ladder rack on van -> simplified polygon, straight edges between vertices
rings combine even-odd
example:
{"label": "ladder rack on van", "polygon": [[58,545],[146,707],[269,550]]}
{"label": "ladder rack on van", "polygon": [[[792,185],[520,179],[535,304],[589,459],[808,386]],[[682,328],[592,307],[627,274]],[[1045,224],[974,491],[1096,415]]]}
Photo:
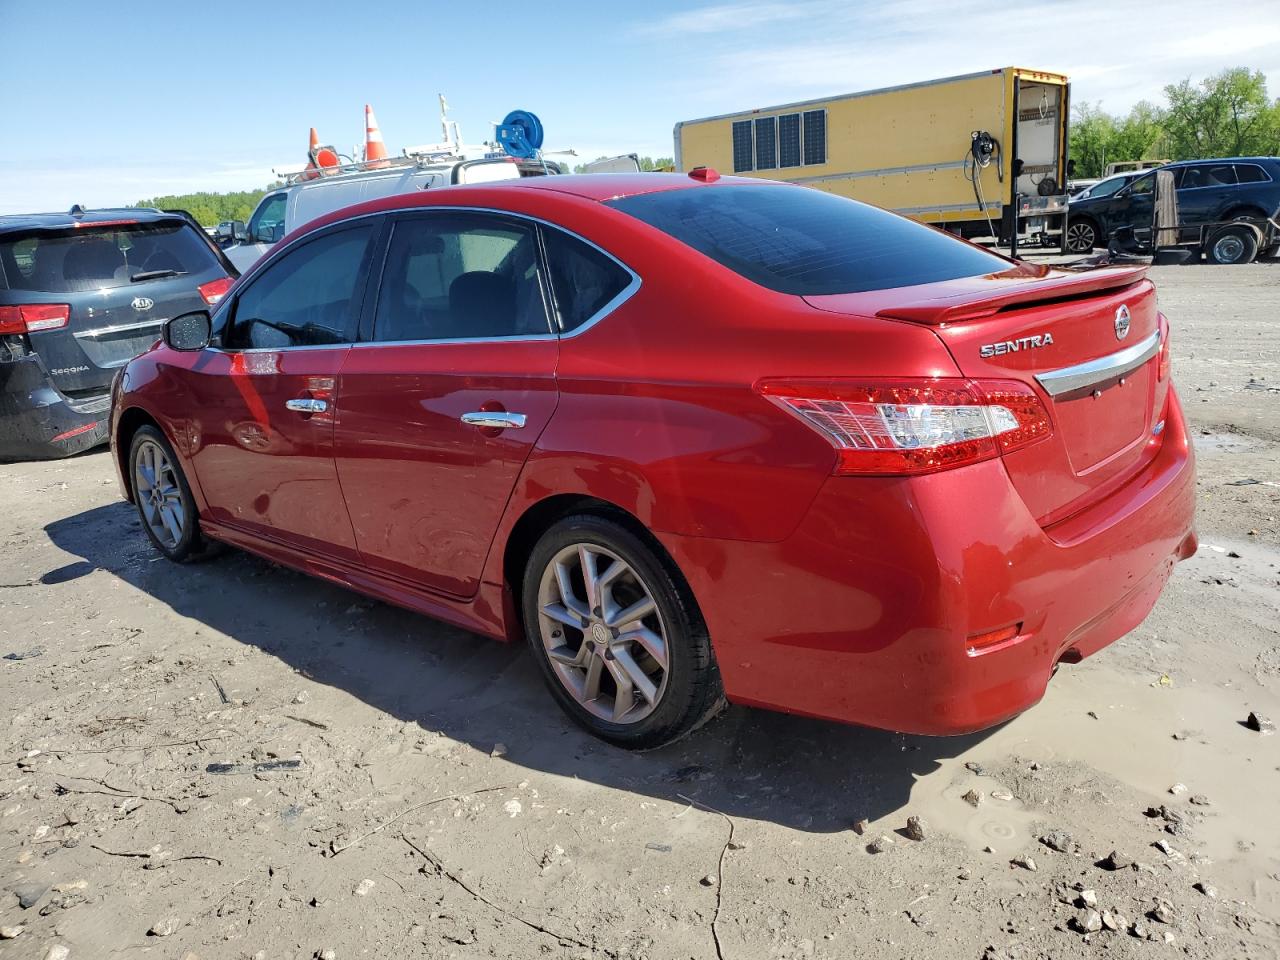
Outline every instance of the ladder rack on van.
{"label": "ladder rack on van", "polygon": [[454,153],[442,152],[417,152],[412,148],[406,148],[405,156],[367,161],[354,161],[333,166],[320,168],[313,166],[289,168],[273,168],[273,173],[287,185],[291,185],[312,180],[327,179],[339,176],[384,170],[398,170],[421,169],[433,165],[460,161],[464,159]]}

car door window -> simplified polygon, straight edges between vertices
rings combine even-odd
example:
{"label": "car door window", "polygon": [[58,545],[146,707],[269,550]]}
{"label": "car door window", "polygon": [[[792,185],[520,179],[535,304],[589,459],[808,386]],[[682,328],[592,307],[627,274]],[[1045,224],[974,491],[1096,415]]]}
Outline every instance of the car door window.
{"label": "car door window", "polygon": [[606,308],[633,283],[633,275],[611,257],[586,242],[553,228],[544,228],[544,240],[551,283],[554,293],[561,331],[568,332],[582,326]]}
{"label": "car door window", "polygon": [[268,197],[260,204],[251,217],[248,229],[249,236],[253,242],[274,243],[283,237],[287,198],[287,193],[278,193]]}
{"label": "car door window", "polygon": [[1267,182],[1269,178],[1264,170],[1259,166],[1255,164],[1237,164],[1235,167],[1238,183],[1243,184]]}
{"label": "car door window", "polygon": [[386,342],[508,338],[550,334],[539,269],[535,228],[531,223],[491,214],[440,212],[397,220],[387,249],[374,325],[374,340]]}
{"label": "car door window", "polygon": [[358,313],[373,227],[367,224],[326,234],[292,249],[266,267],[237,298],[224,344],[228,349],[281,348],[348,343],[349,332]]}
{"label": "car door window", "polygon": [[1136,198],[1149,198],[1153,192],[1155,183],[1155,179],[1154,175],[1147,175],[1134,181],[1130,189],[1130,193]]}

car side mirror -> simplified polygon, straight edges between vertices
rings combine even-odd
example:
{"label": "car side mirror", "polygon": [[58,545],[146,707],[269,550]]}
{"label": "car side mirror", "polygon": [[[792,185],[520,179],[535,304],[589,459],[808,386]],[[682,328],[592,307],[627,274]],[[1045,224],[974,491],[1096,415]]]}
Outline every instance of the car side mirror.
{"label": "car side mirror", "polygon": [[248,232],[245,223],[242,221],[236,220],[231,222],[231,237],[236,242],[245,242],[248,238]]}
{"label": "car side mirror", "polygon": [[162,325],[162,341],[172,349],[180,351],[198,351],[207,346],[211,338],[211,322],[210,313],[203,311],[197,311],[179,315],[168,320]]}

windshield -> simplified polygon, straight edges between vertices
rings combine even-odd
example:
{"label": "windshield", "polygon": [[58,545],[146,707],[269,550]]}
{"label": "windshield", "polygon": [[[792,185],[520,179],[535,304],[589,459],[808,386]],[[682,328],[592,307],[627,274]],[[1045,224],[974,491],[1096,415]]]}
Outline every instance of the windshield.
{"label": "windshield", "polygon": [[804,296],[850,293],[922,284],[996,272],[1008,268],[1008,261],[933,228],[874,207],[807,187],[732,184],[662,191],[610,200],[608,205],[650,224],[757,284],[778,292]]}
{"label": "windshield", "polygon": [[1129,176],[1116,176],[1102,181],[1085,190],[1078,199],[1106,197],[1114,194],[1133,178]]}
{"label": "windshield", "polygon": [[187,223],[170,221],[155,223],[80,227],[0,236],[0,288],[58,293],[110,288],[186,274],[202,274],[218,264],[210,246]]}

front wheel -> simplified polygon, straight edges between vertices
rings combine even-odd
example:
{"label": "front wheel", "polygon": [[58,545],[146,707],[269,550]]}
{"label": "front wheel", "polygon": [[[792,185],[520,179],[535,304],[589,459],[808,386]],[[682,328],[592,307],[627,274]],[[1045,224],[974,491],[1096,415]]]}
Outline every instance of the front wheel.
{"label": "front wheel", "polygon": [[571,516],[551,526],[534,547],[523,577],[522,604],[527,639],[551,692],[564,711],[589,732],[619,746],[640,750],[660,746],[693,731],[723,704],[723,694],[707,631],[686,584],[667,558],[625,526],[600,516]]}
{"label": "front wheel", "polygon": [[170,560],[181,563],[202,558],[211,552],[199,529],[196,506],[187,481],[176,456],[164,435],[155,427],[145,426],[138,429],[132,440],[129,459],[134,501],[146,532],[153,545]]}
{"label": "front wheel", "polygon": [[1066,233],[1066,247],[1069,252],[1078,254],[1091,252],[1097,245],[1098,237],[1098,230],[1091,221],[1083,220],[1069,221]]}

